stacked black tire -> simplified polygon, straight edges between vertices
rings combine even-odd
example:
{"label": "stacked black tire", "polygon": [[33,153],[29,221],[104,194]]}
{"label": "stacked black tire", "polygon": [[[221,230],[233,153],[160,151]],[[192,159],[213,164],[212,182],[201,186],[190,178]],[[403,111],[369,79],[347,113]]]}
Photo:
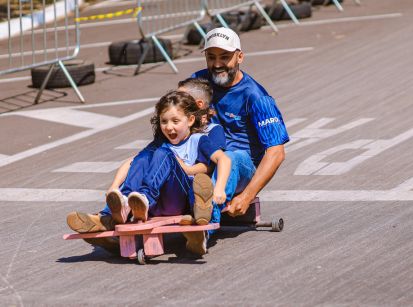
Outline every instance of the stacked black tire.
{"label": "stacked black tire", "polygon": [[[112,43],[109,47],[109,60],[110,64],[115,65],[127,65],[138,64],[141,60],[143,64],[144,63],[154,63],[158,62],[165,61],[165,59],[160,51],[156,46],[152,40],[130,40],[128,41],[124,41],[116,42]],[[158,38],[159,41],[170,58],[173,58],[173,49],[171,40]]]}
{"label": "stacked black tire", "polygon": [[[95,68],[94,63],[86,61],[78,60],[73,60],[71,61],[64,62],[64,65],[76,85],[79,86],[90,84],[95,82]],[[59,66],[55,65],[53,68],[51,75],[47,84],[45,88],[63,88],[71,86],[69,81]],[[40,88],[50,68],[50,65],[33,68],[31,70],[32,86],[36,88]]]}
{"label": "stacked black tire", "polygon": [[[291,19],[287,12],[284,8],[281,3],[277,3],[274,5],[269,5],[265,7],[265,10],[271,19],[275,21],[283,20],[287,20]],[[297,19],[299,19],[308,18],[312,16],[312,8],[310,3],[308,2],[301,2],[303,3],[295,4],[289,4],[289,7]]]}
{"label": "stacked black tire", "polygon": [[[264,22],[261,15],[255,11],[249,10],[245,11],[234,11],[228,12],[221,14],[221,15],[230,28],[237,32],[244,32],[261,28]],[[187,28],[186,39],[188,44],[192,45],[196,45],[200,44],[203,38],[193,25]],[[218,19],[214,16],[210,23],[202,24],[200,25],[205,33],[215,28],[222,26]]]}

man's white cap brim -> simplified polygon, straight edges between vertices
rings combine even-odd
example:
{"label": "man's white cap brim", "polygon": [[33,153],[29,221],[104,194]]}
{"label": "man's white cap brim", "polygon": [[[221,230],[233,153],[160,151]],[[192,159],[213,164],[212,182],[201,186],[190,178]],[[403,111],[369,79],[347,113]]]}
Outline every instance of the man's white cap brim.
{"label": "man's white cap brim", "polygon": [[225,50],[231,52],[233,52],[237,50],[241,50],[241,46],[240,41],[238,34],[231,29],[222,27],[216,28],[210,31],[206,34],[205,40],[205,44],[203,50],[204,51],[210,48],[217,48]]}

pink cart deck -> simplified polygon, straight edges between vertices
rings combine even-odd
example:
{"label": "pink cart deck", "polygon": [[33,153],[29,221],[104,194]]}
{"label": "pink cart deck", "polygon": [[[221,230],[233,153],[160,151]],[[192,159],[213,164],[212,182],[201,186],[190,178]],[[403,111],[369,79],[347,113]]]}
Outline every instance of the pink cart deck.
{"label": "pink cart deck", "polygon": [[[206,225],[177,225],[183,216],[171,216],[169,217],[157,217],[151,218],[146,222],[134,223],[130,223],[116,226],[114,231],[110,231],[91,233],[77,234],[65,234],[62,238],[66,240],[90,238],[98,238],[119,236],[121,256],[133,259],[139,258],[138,259],[140,263],[144,263],[143,257],[150,256],[156,256],[164,254],[163,239],[163,233],[173,233],[192,232],[210,230],[219,228],[219,224],[215,223]],[[136,248],[135,235],[143,235],[143,250],[136,252]],[[137,255],[140,251],[141,255]]]}

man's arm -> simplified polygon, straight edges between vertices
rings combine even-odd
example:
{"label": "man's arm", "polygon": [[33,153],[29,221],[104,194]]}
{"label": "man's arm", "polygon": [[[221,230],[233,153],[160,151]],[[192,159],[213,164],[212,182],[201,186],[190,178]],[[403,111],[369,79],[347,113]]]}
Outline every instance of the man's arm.
{"label": "man's arm", "polygon": [[272,178],[285,158],[284,145],[276,145],[278,146],[273,146],[267,149],[253,177],[243,192],[233,198],[229,205],[228,212],[231,216],[241,215],[245,214],[250,204],[256,196],[266,185]]}

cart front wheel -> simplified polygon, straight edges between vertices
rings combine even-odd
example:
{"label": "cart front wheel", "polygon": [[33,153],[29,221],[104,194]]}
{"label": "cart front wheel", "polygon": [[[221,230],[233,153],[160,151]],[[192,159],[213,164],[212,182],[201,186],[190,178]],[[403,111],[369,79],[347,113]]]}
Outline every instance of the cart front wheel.
{"label": "cart front wheel", "polygon": [[143,249],[139,249],[137,255],[137,260],[139,264],[144,265],[146,264],[146,257]]}

